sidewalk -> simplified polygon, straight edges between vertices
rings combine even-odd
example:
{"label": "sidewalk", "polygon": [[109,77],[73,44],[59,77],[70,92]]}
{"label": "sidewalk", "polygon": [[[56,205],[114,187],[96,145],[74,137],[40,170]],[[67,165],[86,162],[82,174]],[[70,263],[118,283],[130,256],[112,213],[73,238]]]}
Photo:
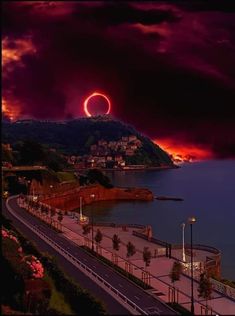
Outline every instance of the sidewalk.
{"label": "sidewalk", "polygon": [[[94,249],[110,261],[122,268],[152,287],[148,292],[166,302],[172,302],[172,284],[169,276],[174,260],[165,256],[165,252],[163,247],[142,238],[132,235],[133,230],[138,231],[143,230],[135,227],[126,227],[125,231],[122,227],[114,227],[110,225],[99,225],[97,226],[94,225],[94,238],[98,229],[102,232],[103,237],[100,245],[97,250],[96,244],[94,239]],[[235,300],[229,298],[215,291],[212,292],[212,298],[208,302],[209,309],[207,313],[205,301],[198,297],[198,283],[194,279],[194,307],[196,315],[235,315]],[[62,222],[62,227],[58,221],[54,220],[60,227],[59,232],[62,230],[65,237],[80,246],[85,245],[92,249],[91,231],[88,235],[84,236],[82,227],[78,222],[78,220],[68,215],[64,215]],[[189,310],[191,306],[191,279],[182,274],[180,280],[175,283],[177,302]],[[146,268],[143,259],[143,254],[142,252],[144,247],[148,247],[153,256],[151,259],[150,266]],[[128,258],[125,256],[127,251],[126,246],[130,240],[136,248],[136,252],[132,257]],[[121,240],[119,251],[113,251],[112,237],[116,233]],[[174,256],[180,258],[182,253],[181,249],[174,249]],[[198,256],[204,256],[204,251],[199,251],[195,258],[196,261]],[[42,214],[37,210],[35,215],[43,218]],[[33,210],[30,206],[28,210]],[[50,221],[51,219],[47,216]]]}
{"label": "sidewalk", "polygon": [[[160,256],[151,259],[150,266],[145,269],[145,265],[142,256],[142,249],[148,246],[154,256],[155,250],[161,254],[161,246],[149,242],[141,238],[132,235],[132,228],[128,228],[128,231],[123,231],[121,227],[114,227],[94,226],[94,237],[98,228],[103,234],[100,251],[104,257],[113,262],[116,253],[118,257],[118,265],[125,270],[128,269],[132,274],[141,279],[145,278],[150,281],[150,285],[153,287],[152,294],[156,295],[164,301],[169,303],[169,292],[173,286],[169,277],[169,273],[172,267],[174,260],[164,256]],[[83,235],[83,230],[80,224],[70,216],[65,215],[62,224],[64,228],[63,233],[66,237],[79,245],[85,245],[85,244],[91,248],[91,231],[87,236]],[[232,300],[213,290],[212,299],[208,301],[208,305],[213,310],[213,314],[223,315],[235,315],[235,301]],[[175,287],[179,289],[178,298],[178,303],[182,305],[189,310],[191,305],[191,279],[181,274],[181,279],[175,283]],[[199,315],[205,314],[205,301],[198,297],[198,284],[195,280],[194,285],[195,313]],[[127,262],[126,252],[126,245],[130,240],[135,246],[137,251]],[[112,244],[112,238],[115,233],[121,240],[119,252],[114,252]],[[178,255],[180,257],[180,249]],[[208,314],[211,314],[210,310]]]}

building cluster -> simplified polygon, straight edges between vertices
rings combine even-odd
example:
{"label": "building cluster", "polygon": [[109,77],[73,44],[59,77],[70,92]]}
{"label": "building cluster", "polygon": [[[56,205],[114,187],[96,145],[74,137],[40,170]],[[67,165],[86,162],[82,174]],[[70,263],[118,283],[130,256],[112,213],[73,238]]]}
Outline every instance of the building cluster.
{"label": "building cluster", "polygon": [[97,144],[92,144],[90,147],[90,154],[82,156],[73,156],[69,157],[68,162],[78,168],[93,168],[97,167],[102,168],[124,168],[126,165],[126,158],[134,155],[137,150],[142,146],[142,142],[134,135],[124,136],[120,139],[116,141],[99,140]]}

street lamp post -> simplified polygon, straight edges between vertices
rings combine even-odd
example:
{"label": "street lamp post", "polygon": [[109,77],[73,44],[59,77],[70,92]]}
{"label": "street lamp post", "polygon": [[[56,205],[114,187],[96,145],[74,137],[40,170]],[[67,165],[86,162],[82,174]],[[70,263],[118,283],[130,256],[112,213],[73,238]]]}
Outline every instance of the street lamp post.
{"label": "street lamp post", "polygon": [[184,234],[185,230],[185,223],[182,223],[181,228],[182,226],[182,256],[183,262],[186,262],[185,251],[185,237],[184,239],[185,233]]}
{"label": "street lamp post", "polygon": [[188,221],[190,225],[191,241],[191,312],[194,316],[194,293],[193,288],[194,284],[193,275],[193,234],[192,227],[195,222],[196,222],[196,218],[194,217],[190,217],[188,220]]}
{"label": "street lamp post", "polygon": [[[94,230],[93,225],[94,227],[93,218],[93,208],[91,208],[91,218],[92,232],[92,252],[94,252]],[[95,194],[91,194],[90,197],[94,199],[95,198]]]}
{"label": "street lamp post", "polygon": [[80,204],[79,211],[79,219],[81,222],[83,217],[82,210],[82,197],[80,196],[79,200]]}

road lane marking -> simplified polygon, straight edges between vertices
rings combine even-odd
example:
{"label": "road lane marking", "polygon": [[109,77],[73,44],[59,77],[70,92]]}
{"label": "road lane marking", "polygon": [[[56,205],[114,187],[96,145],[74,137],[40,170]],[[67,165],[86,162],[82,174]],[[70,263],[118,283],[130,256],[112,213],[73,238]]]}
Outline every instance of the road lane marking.
{"label": "road lane marking", "polygon": [[[10,206],[8,201],[12,199],[13,198],[9,198],[6,203],[8,211],[15,217],[16,217],[18,221],[22,222],[28,229],[32,230],[34,234],[35,234],[45,242],[49,244],[55,250],[73,264],[79,269],[89,276],[91,271],[93,272],[92,270],[85,265],[79,260],[75,260],[76,264],[72,262],[70,257],[71,257],[75,258],[71,255],[72,254],[64,250],[59,244],[64,244],[64,242],[62,242],[52,234],[50,234],[53,239],[48,238],[47,233],[48,236],[48,232],[42,233],[41,230],[33,228],[31,223],[27,221],[27,219],[22,218],[17,214],[14,211]],[[127,297],[123,305],[126,308],[132,312],[133,312],[133,307],[135,312],[136,312],[136,306],[138,309],[138,313],[140,310],[142,314],[147,314],[145,310],[144,310],[139,306],[138,306],[132,301]],[[103,287],[104,289],[103,284],[99,284],[100,283],[95,281],[97,280],[93,280],[102,287]],[[135,296],[136,299],[140,300],[139,296]],[[102,278],[98,276],[97,275],[97,279],[99,280]],[[118,300],[122,305],[123,301]],[[115,289],[111,284],[111,289]],[[112,296],[114,297],[117,299],[117,296]],[[66,248],[70,249],[70,246]],[[93,267],[95,267],[96,268],[97,267],[93,265]],[[88,271],[90,273],[87,273],[87,269]],[[56,241],[52,240],[55,239]],[[123,297],[125,297],[124,294]],[[128,306],[125,305],[128,304]],[[85,269],[86,271],[83,270]]]}

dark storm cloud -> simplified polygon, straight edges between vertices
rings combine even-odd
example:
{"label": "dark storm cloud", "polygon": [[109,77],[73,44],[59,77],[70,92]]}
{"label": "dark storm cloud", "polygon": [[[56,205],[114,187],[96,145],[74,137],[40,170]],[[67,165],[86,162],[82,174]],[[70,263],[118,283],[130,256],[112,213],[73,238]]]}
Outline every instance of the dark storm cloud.
{"label": "dark storm cloud", "polygon": [[22,113],[40,118],[59,118],[84,115],[81,105],[86,95],[95,90],[100,90],[109,94],[113,102],[113,111],[114,115],[133,124],[143,132],[154,138],[161,137],[176,137],[180,141],[210,146],[217,156],[228,156],[232,154],[235,141],[233,122],[235,97],[235,64],[234,60],[235,44],[234,36],[235,22],[234,14],[221,13],[213,6],[210,11],[208,6],[197,7],[191,2],[191,6],[182,2],[177,6],[175,2],[151,3],[130,2],[118,3],[111,2],[77,3],[72,2],[62,3],[21,2],[4,4],[4,35],[14,39],[30,34],[37,50],[34,55],[26,55],[21,58],[24,67],[15,65],[10,75],[4,78],[4,88],[10,90],[22,106]]}
{"label": "dark storm cloud", "polygon": [[178,4],[180,7],[186,10],[197,11],[215,11],[226,12],[230,13],[231,12],[235,12],[235,7],[234,0],[228,0],[224,1],[218,0],[206,0],[208,1],[203,0],[199,1],[198,0],[194,1],[179,1]]}
{"label": "dark storm cloud", "polygon": [[74,16],[85,19],[91,19],[95,24],[108,25],[116,25],[124,23],[135,23],[137,22],[149,25],[166,21],[170,22],[174,22],[178,21],[179,17],[170,9],[152,9],[145,11],[139,9],[126,2],[110,2],[98,7],[90,8],[85,7],[83,10],[77,10]]}

